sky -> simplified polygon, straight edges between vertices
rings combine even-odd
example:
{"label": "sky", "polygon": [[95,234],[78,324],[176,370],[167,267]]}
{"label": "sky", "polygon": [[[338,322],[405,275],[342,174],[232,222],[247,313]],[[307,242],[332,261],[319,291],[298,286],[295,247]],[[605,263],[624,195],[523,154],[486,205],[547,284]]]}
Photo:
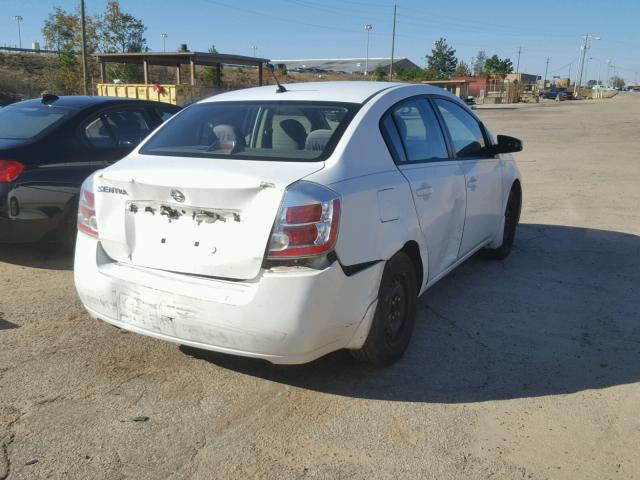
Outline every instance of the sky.
{"label": "sky", "polygon": [[[628,83],[634,83],[640,70],[640,39],[636,33],[640,19],[640,0],[620,0],[613,2],[598,0],[565,1],[559,0],[538,0],[534,2],[459,0],[454,2],[426,0],[263,0],[120,0],[123,10],[141,19],[147,27],[146,38],[150,49],[162,51],[163,46],[161,33],[167,33],[167,50],[176,50],[181,43],[187,43],[190,50],[205,51],[213,44],[220,53],[251,55],[256,45],[258,56],[274,59],[344,58],[365,57],[367,36],[363,25],[371,24],[369,57],[390,57],[394,4],[398,4],[395,57],[406,57],[422,67],[435,41],[442,36],[455,49],[457,58],[468,62],[480,51],[512,59],[515,68],[520,47],[520,72],[543,75],[549,57],[548,77],[575,75],[582,37],[586,34],[602,37],[589,43],[588,79],[606,78],[607,59]],[[43,44],[41,30],[43,22],[55,6],[68,10],[76,9],[79,0],[0,0],[0,45],[18,45],[18,29],[13,17],[20,14],[23,47],[36,40]],[[104,11],[106,0],[85,0],[88,15]]]}

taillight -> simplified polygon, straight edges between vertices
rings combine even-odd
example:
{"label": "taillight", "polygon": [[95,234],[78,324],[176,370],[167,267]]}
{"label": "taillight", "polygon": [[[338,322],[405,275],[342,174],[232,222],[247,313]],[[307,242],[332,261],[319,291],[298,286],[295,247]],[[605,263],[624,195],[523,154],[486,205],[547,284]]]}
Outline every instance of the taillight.
{"label": "taillight", "polygon": [[0,183],[7,183],[16,180],[23,171],[25,167],[22,163],[14,160],[0,160]]}
{"label": "taillight", "polygon": [[339,194],[323,186],[311,182],[301,181],[296,183],[287,189],[275,223],[269,245],[267,258],[271,259],[286,258],[304,258],[325,254],[334,248],[337,239],[339,228],[341,200]]}
{"label": "taillight", "polygon": [[97,238],[98,234],[95,207],[95,197],[93,187],[93,176],[91,176],[83,182],[80,193],[77,226],[78,230]]}

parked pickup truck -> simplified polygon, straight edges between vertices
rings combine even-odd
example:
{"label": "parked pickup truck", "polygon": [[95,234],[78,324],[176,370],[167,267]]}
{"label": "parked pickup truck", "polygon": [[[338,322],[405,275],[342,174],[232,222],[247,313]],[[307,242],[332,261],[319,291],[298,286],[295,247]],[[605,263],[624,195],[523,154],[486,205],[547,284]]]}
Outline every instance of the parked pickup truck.
{"label": "parked pickup truck", "polygon": [[555,87],[550,90],[541,92],[540,95],[543,98],[551,99],[568,100],[573,98],[573,94],[565,88],[559,88]]}

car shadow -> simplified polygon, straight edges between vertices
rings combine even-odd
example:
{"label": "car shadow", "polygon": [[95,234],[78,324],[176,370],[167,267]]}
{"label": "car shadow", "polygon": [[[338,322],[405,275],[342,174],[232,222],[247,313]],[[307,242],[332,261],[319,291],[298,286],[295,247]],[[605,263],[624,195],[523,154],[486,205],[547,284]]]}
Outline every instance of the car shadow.
{"label": "car shadow", "polygon": [[514,250],[507,260],[495,263],[476,256],[451,273],[420,298],[414,337],[404,357],[392,367],[377,369],[357,363],[344,351],[333,353],[306,365],[277,367],[267,362],[181,347],[185,353],[230,370],[301,388],[350,397],[411,402],[463,403],[571,393],[589,389],[598,389],[640,381],[640,237],[617,232],[552,225],[520,224]]}
{"label": "car shadow", "polygon": [[74,253],[54,243],[38,242],[40,243],[18,244],[0,244],[0,263],[6,263],[33,268],[55,270],[73,270]]}

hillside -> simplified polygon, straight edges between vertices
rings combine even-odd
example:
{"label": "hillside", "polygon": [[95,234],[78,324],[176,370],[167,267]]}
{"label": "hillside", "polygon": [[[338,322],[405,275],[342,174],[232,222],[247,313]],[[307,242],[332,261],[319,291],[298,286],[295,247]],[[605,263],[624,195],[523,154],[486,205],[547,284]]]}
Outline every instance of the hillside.
{"label": "hillside", "polygon": [[47,76],[57,64],[57,57],[50,55],[46,55],[15,53],[0,52],[0,105],[10,103],[19,99],[28,98],[39,95],[42,91],[47,89]]}

